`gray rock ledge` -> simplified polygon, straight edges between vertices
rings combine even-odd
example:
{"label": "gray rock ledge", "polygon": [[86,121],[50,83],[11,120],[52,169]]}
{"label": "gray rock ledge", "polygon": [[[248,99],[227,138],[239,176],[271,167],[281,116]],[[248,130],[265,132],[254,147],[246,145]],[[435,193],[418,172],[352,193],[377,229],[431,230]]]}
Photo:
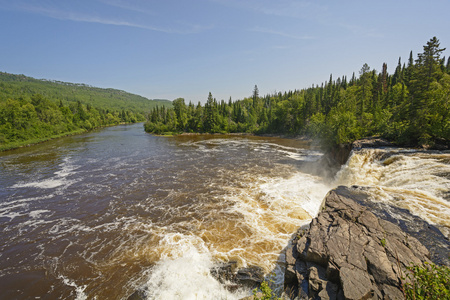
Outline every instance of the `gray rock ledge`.
{"label": "gray rock ledge", "polygon": [[340,187],[329,192],[325,198],[322,209],[317,218],[313,219],[309,228],[299,229],[292,243],[286,251],[285,289],[292,299],[405,299],[402,292],[400,278],[404,276],[404,269],[412,263],[421,265],[425,262],[430,262],[428,249],[415,238],[404,232],[396,225],[390,222],[379,218],[372,213],[369,208],[359,204],[349,196],[349,189],[345,187]]}

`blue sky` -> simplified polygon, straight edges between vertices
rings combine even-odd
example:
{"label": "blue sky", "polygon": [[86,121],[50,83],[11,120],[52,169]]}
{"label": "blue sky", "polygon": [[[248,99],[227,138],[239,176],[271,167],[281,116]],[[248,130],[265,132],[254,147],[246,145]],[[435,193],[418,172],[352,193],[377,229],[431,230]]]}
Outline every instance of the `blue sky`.
{"label": "blue sky", "polygon": [[186,101],[205,102],[210,91],[217,100],[240,99],[250,96],[256,83],[261,94],[305,88],[327,81],[332,73],[334,78],[358,73],[364,63],[379,71],[384,61],[388,64],[388,72],[393,73],[399,57],[406,63],[411,49],[415,58],[429,39],[435,35],[446,49],[443,55],[450,56],[450,0],[310,1],[278,0],[163,0],[157,1],[145,0],[0,0],[0,71],[46,79],[88,84],[99,87],[120,89],[153,99],[162,98],[171,100],[182,96]]}

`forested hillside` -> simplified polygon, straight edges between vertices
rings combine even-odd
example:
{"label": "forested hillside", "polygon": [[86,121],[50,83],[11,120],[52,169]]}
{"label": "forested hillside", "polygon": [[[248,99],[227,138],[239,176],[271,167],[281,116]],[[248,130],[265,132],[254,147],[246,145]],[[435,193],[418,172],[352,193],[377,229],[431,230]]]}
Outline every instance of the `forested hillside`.
{"label": "forested hillside", "polygon": [[181,97],[173,102],[173,108],[157,107],[153,109],[145,126],[146,131],[159,134],[166,132],[178,133],[183,132],[234,132],[300,134],[322,139],[325,146],[347,143],[365,136],[378,135],[385,137],[402,145],[419,146],[448,145],[450,138],[450,58],[440,57],[443,51],[438,40],[435,36],[423,47],[423,51],[414,60],[412,50],[406,64],[400,58],[393,74],[388,73],[386,64],[382,65],[381,72],[371,69],[367,64],[363,65],[357,76],[335,78],[331,75],[327,82],[305,89],[274,94],[260,97],[256,85],[251,97],[236,101],[216,101],[210,93],[205,105],[186,104]]}
{"label": "forested hillside", "polygon": [[50,100],[58,103],[61,101],[66,105],[71,102],[75,103],[79,101],[85,105],[90,105],[98,109],[105,109],[117,111],[128,110],[137,113],[147,113],[152,108],[158,105],[171,105],[171,101],[157,99],[149,101],[147,98],[116,89],[106,89],[89,86],[90,85],[36,79],[22,75],[17,75],[0,72],[0,102],[9,98],[16,99],[23,96],[28,97],[34,94],[40,94]]}
{"label": "forested hillside", "polygon": [[167,100],[150,100],[140,96],[113,89],[102,89],[79,84],[39,80],[21,75],[15,75],[0,72],[0,151],[42,141],[47,139],[90,130],[94,128],[122,123],[131,123],[145,121],[145,116],[154,106],[171,106],[171,102]]}

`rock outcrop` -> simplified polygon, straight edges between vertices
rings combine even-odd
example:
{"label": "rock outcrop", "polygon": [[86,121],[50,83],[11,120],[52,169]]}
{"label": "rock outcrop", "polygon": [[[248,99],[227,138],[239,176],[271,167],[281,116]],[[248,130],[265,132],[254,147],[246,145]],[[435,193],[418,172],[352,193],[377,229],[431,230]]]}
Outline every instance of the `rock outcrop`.
{"label": "rock outcrop", "polygon": [[339,190],[340,195],[353,199],[359,204],[367,207],[369,211],[379,218],[390,222],[398,226],[404,232],[414,237],[423,245],[427,248],[430,254],[429,258],[434,263],[438,265],[446,265],[450,268],[450,259],[449,255],[450,249],[450,244],[448,228],[444,226],[433,225],[421,218],[412,214],[409,210],[394,206],[386,202],[373,201],[367,192],[371,188],[359,186],[354,186],[350,188]]}
{"label": "rock outcrop", "polygon": [[238,268],[236,261],[231,261],[219,265],[210,270],[212,276],[215,278],[229,290],[232,291],[236,290],[240,288],[246,288],[251,290],[260,286],[264,279],[264,270],[260,267],[255,266],[251,266],[244,268]]}
{"label": "rock outcrop", "polygon": [[429,261],[429,252],[417,239],[407,234],[396,225],[388,221],[378,218],[366,207],[359,204],[353,199],[349,197],[348,188],[340,187],[329,192],[325,199],[321,212],[311,223],[309,229],[300,229],[292,244],[286,251],[286,261],[285,286],[292,298],[303,299],[404,299],[401,289],[401,279],[404,269],[412,263],[417,264],[422,264]]}
{"label": "rock outcrop", "polygon": [[376,137],[368,137],[366,138],[360,139],[355,141],[351,144],[351,148],[356,150],[364,148],[378,148],[393,147],[394,145],[390,142],[382,138]]}
{"label": "rock outcrop", "polygon": [[334,175],[340,170],[341,166],[345,164],[352,150],[358,150],[364,148],[379,148],[394,147],[394,145],[388,141],[384,139],[377,137],[368,137],[346,144],[340,144],[328,150],[323,156],[320,161],[320,164],[322,167],[319,173],[329,173]]}

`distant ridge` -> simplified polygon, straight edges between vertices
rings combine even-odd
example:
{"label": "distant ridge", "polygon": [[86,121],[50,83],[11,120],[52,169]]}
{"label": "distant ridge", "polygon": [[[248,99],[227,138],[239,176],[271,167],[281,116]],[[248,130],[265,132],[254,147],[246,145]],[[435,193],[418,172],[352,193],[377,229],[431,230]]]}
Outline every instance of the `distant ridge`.
{"label": "distant ridge", "polygon": [[117,111],[128,110],[137,113],[147,114],[153,107],[160,106],[172,106],[172,102],[165,99],[150,99],[121,90],[110,88],[100,88],[81,83],[73,83],[54,80],[42,79],[36,79],[22,74],[18,75],[4,72],[0,72],[0,102],[9,98],[28,97],[34,94],[40,94],[52,101],[58,102],[61,101],[65,104],[72,102],[80,102],[86,105],[90,105],[99,109],[105,109]]}
{"label": "distant ridge", "polygon": [[73,83],[41,79],[37,79],[23,75],[17,75],[0,72],[0,151],[8,150],[42,142],[47,140],[69,135],[82,133],[96,128],[121,124],[127,124],[145,121],[150,111],[157,107],[172,107],[172,102],[168,100],[150,100],[144,97],[117,89],[93,87],[85,84]]}

